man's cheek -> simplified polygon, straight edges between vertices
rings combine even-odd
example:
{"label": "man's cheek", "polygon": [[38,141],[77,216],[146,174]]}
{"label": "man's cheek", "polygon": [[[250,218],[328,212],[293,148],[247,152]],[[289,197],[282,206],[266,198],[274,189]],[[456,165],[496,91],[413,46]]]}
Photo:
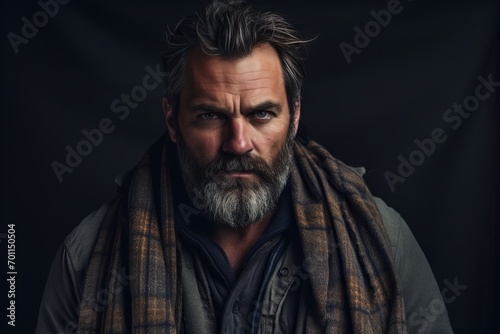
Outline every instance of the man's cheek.
{"label": "man's cheek", "polygon": [[215,159],[212,145],[203,138],[199,138],[195,135],[188,134],[187,136],[183,136],[186,153],[190,155],[195,161],[197,165],[202,166],[206,166]]}
{"label": "man's cheek", "polygon": [[193,135],[191,142],[193,143],[192,150],[193,154],[196,156],[197,160],[204,165],[206,165],[217,159],[219,154],[221,151],[221,143],[213,136],[199,136]]}

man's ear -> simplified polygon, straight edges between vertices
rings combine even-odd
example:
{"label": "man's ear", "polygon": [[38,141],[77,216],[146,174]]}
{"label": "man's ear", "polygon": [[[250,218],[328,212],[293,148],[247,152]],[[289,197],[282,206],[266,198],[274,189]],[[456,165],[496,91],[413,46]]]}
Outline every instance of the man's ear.
{"label": "man's ear", "polygon": [[174,142],[176,142],[176,124],[173,111],[172,106],[164,96],[163,101],[163,110],[168,131],[170,139]]}
{"label": "man's ear", "polygon": [[297,134],[299,122],[300,120],[301,102],[300,98],[298,98],[294,106],[294,136]]}

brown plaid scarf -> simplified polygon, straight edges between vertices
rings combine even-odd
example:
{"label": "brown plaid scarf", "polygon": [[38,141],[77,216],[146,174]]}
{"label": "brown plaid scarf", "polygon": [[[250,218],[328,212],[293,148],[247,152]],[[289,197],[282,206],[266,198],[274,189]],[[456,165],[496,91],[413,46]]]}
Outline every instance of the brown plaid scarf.
{"label": "brown plaid scarf", "polygon": [[[374,201],[361,176],[353,169],[333,158],[324,148],[313,142],[306,144],[297,140],[294,151],[296,163],[292,169],[291,180],[296,218],[304,256],[307,265],[315,307],[309,312],[306,323],[306,333],[406,333],[404,306],[391,260],[389,243]],[[86,275],[78,325],[79,333],[180,333],[182,323],[181,270],[174,226],[174,202],[167,157],[169,145],[162,143],[158,154],[151,149],[134,170],[127,193],[116,200],[102,225]]]}

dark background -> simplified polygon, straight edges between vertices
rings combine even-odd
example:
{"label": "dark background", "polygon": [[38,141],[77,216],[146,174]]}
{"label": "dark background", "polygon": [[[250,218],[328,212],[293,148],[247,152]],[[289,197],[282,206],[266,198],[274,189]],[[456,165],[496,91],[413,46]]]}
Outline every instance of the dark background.
{"label": "dark background", "polygon": [[[446,288],[446,281],[468,286],[447,307],[455,333],[499,333],[498,314],[498,269],[499,147],[498,90],[454,130],[443,119],[446,110],[474,93],[480,75],[498,81],[499,1],[465,1],[401,0],[402,12],[392,16],[391,22],[347,63],[338,44],[342,42],[354,44],[354,27],[364,28],[373,18],[369,12],[387,9],[387,1],[257,1],[263,8],[284,14],[307,38],[318,36],[311,44],[307,63],[308,73],[303,89],[302,119],[311,136],[348,164],[367,167],[366,179],[373,193],[382,198],[405,218],[427,256],[440,288]],[[52,258],[64,238],[84,216],[115,195],[114,176],[132,168],[150,144],[165,131],[161,108],[162,85],[154,90],[122,121],[111,109],[111,103],[142,83],[147,66],[155,67],[160,61],[167,26],[172,26],[197,7],[198,1],[72,1],[60,7],[58,13],[16,52],[7,38],[9,31],[21,35],[24,16],[33,23],[33,15],[42,9],[36,2],[3,1],[2,14],[1,127],[1,221],[1,281],[5,283],[7,223],[16,223],[16,328],[1,333],[30,333],[34,331],[39,304]],[[96,128],[102,118],[109,118],[116,126],[71,173],[65,173],[60,183],[51,165],[55,161],[64,163],[67,144],[73,148],[84,138],[82,131]],[[407,159],[417,147],[413,140],[429,138],[435,128],[442,128],[447,137],[403,183],[397,183],[393,192],[383,176],[386,171],[397,173],[400,155]],[[2,329],[5,323],[6,288],[1,288]]]}

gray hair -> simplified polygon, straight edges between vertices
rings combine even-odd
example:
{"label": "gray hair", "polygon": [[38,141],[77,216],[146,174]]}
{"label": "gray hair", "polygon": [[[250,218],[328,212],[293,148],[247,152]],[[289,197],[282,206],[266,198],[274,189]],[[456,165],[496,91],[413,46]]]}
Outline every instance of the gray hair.
{"label": "gray hair", "polygon": [[167,46],[163,58],[163,65],[166,76],[166,91],[165,96],[176,116],[179,105],[179,98],[183,83],[186,59],[189,52],[193,47],[200,47],[208,56],[219,56],[230,59],[236,59],[249,55],[258,44],[269,43],[277,52],[280,59],[287,98],[291,115],[295,112],[295,104],[300,100],[300,91],[305,74],[304,61],[306,50],[305,46],[308,41],[301,39],[297,32],[282,16],[269,12],[262,12],[250,3],[246,1],[236,0],[212,0],[192,15],[185,18],[179,22],[173,32],[169,29],[167,33]]}

